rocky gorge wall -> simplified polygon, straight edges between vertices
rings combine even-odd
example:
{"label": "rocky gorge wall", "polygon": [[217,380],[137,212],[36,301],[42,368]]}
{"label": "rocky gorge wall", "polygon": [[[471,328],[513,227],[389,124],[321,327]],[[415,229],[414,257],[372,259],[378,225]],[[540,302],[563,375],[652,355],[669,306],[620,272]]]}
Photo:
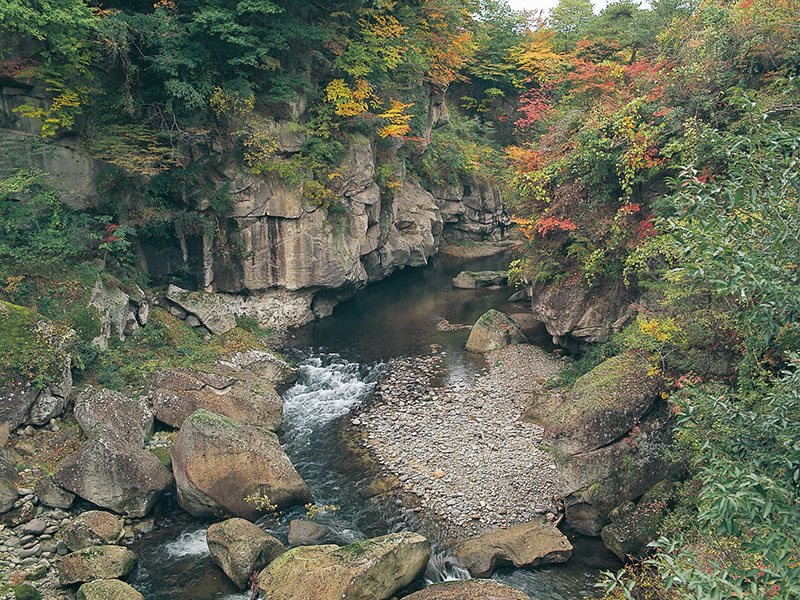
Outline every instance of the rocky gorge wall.
{"label": "rocky gorge wall", "polygon": [[[329,315],[335,305],[369,283],[384,278],[400,268],[425,265],[441,244],[469,240],[502,239],[511,223],[498,188],[469,182],[428,190],[406,170],[401,138],[387,142],[355,133],[346,140],[335,173],[322,183],[334,194],[324,202],[306,192],[305,185],[320,174],[304,173],[291,177],[252,173],[237,156],[229,131],[212,133],[204,143],[183,149],[183,166],[198,167],[206,187],[182,190],[182,205],[159,217],[168,222],[184,215],[213,224],[199,233],[176,228],[167,238],[140,235],[135,242],[140,266],[161,282],[180,277],[182,287],[220,292],[239,316],[256,317],[263,326],[298,325]],[[6,167],[34,168],[47,173],[61,200],[76,210],[92,207],[110,199],[99,192],[95,184],[110,165],[87,152],[80,124],[54,139],[41,140],[38,120],[20,117],[13,110],[24,103],[42,106],[50,102],[45,87],[29,80],[5,80],[0,101],[0,146],[6,150]],[[285,165],[302,150],[308,137],[297,125],[305,119],[306,103],[302,97],[295,102],[268,105],[262,115],[275,142],[275,160]],[[442,94],[430,92],[426,134],[449,121]],[[217,193],[227,193],[230,207],[223,214],[211,207],[210,197]],[[149,179],[141,180],[142,189],[121,193],[127,203],[141,203]],[[392,184],[387,189],[387,172]]]}

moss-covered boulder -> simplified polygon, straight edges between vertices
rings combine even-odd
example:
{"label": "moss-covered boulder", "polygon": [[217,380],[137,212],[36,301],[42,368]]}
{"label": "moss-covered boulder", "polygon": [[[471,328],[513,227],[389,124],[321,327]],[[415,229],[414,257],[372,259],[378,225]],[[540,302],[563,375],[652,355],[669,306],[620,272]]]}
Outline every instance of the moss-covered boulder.
{"label": "moss-covered boulder", "polygon": [[76,600],[144,600],[144,596],[134,588],[128,584],[117,579],[108,579],[89,582],[81,585],[77,592]]}
{"label": "moss-covered boulder", "polygon": [[626,501],[638,498],[658,482],[666,478],[678,478],[682,470],[681,464],[670,462],[665,451],[672,442],[674,417],[664,401],[659,400],[651,411],[643,417],[637,428],[624,438],[599,449],[566,457],[556,461],[560,494],[564,499],[567,522],[576,530],[587,535],[599,535],[601,527],[609,522],[608,516],[614,508]]}
{"label": "moss-covered boulder", "polygon": [[470,579],[467,580],[439,582],[404,597],[407,600],[531,600],[528,595],[520,591],[492,580],[480,579]]}
{"label": "moss-covered boulder", "polygon": [[241,590],[248,587],[250,575],[257,569],[261,569],[283,553],[285,549],[281,542],[249,521],[239,518],[234,518],[209,526],[207,533],[207,542],[212,559]]}
{"label": "moss-covered boulder", "polygon": [[124,532],[124,525],[123,520],[108,512],[95,510],[83,513],[70,522],[62,532],[62,539],[71,551],[75,551],[92,546],[101,545],[112,545],[120,541]]}
{"label": "moss-covered boulder", "polygon": [[466,349],[471,352],[484,353],[500,349],[512,344],[525,344],[529,342],[518,324],[504,313],[491,309],[479,318],[473,327],[466,344]]}
{"label": "moss-covered boulder", "polygon": [[66,555],[59,559],[56,563],[56,567],[61,585],[67,585],[93,581],[99,579],[110,579],[123,578],[130,574],[135,567],[137,560],[135,553],[124,547],[112,545],[101,545],[88,547]]}
{"label": "moss-covered boulder", "polygon": [[609,359],[579,379],[575,384],[566,401],[557,408],[550,418],[543,435],[543,445],[553,448],[562,455],[570,455],[592,451],[612,443],[633,431],[640,419],[651,407],[663,388],[660,378],[650,373],[649,365],[634,355],[621,355]]}
{"label": "moss-covered boulder", "polygon": [[246,378],[206,372],[185,368],[175,368],[155,372],[149,381],[148,394],[158,420],[178,429],[187,417],[199,409],[223,415],[239,422],[276,431],[281,424],[283,412],[282,400],[271,383],[251,375]]}
{"label": "moss-covered boulder", "polygon": [[153,453],[125,442],[113,429],[98,423],[92,436],[80,449],[63,460],[54,471],[53,479],[62,487],[99,506],[129,517],[141,517],[148,513],[154,504],[173,483],[172,475]]}
{"label": "moss-covered boulder", "polygon": [[31,309],[0,301],[0,423],[8,422],[11,430],[24,423],[43,424],[64,412],[71,387],[70,353],[75,339],[74,331],[63,326],[53,324]]}
{"label": "moss-covered boulder", "polygon": [[40,600],[42,596],[41,592],[31,585],[26,583],[22,583],[14,588],[14,600]]}
{"label": "moss-covered boulder", "polygon": [[171,448],[172,464],[176,482],[178,503],[189,513],[197,517],[212,516],[221,511],[253,521],[265,514],[266,507],[259,506],[257,499],[267,499],[270,504],[280,507],[313,502],[310,491],[281,448],[276,435],[265,429],[241,423],[230,418],[201,409],[196,411],[184,421]]}
{"label": "moss-covered boulder", "polygon": [[301,546],[288,551],[276,559],[261,572],[258,578],[259,587],[265,596],[271,600],[384,600],[393,596],[396,591],[405,587],[422,574],[430,556],[430,541],[415,533],[405,532],[392,534],[348,545],[340,548],[336,546]]}
{"label": "moss-covered boulder", "polygon": [[505,529],[497,529],[460,543],[456,548],[455,553],[460,565],[467,569],[473,577],[489,578],[498,564],[512,564],[516,567],[529,566],[566,562],[572,555],[573,548],[565,536],[551,523],[542,518],[541,520],[509,527]]}

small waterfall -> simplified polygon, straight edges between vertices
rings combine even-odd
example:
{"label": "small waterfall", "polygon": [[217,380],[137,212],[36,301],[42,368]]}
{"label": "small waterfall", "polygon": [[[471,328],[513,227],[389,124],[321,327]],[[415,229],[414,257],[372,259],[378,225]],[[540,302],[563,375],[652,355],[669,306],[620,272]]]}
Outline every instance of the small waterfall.
{"label": "small waterfall", "polygon": [[437,582],[463,580],[472,579],[469,571],[458,565],[456,559],[451,554],[433,550],[424,574],[425,586],[430,585]]}
{"label": "small waterfall", "polygon": [[196,530],[183,532],[178,538],[164,545],[164,551],[170,558],[175,559],[194,556],[205,556],[209,553],[206,536],[206,529],[202,528]]}
{"label": "small waterfall", "polygon": [[304,446],[313,444],[313,435],[324,425],[348,413],[352,408],[367,399],[374,391],[376,382],[386,365],[382,363],[369,367],[353,362],[349,362],[338,354],[332,353],[306,357],[300,361],[300,374],[297,382],[283,394],[284,415],[282,428],[285,432],[283,439],[283,444],[287,452],[291,450],[299,451]]}

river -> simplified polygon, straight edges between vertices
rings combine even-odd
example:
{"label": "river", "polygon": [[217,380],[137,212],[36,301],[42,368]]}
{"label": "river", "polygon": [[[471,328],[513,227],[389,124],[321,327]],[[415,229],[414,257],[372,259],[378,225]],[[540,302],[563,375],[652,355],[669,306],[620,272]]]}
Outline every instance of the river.
{"label": "river", "polygon": [[[404,510],[392,497],[369,501],[359,496],[359,486],[374,475],[369,461],[360,460],[353,443],[342,431],[350,411],[370,400],[374,387],[389,362],[396,357],[429,353],[433,344],[444,356],[445,380],[451,385],[466,385],[484,366],[482,357],[462,351],[469,330],[441,332],[435,328],[439,320],[470,324],[491,307],[510,313],[526,311],[526,303],[508,304],[509,288],[468,290],[452,288],[451,279],[461,270],[487,270],[505,268],[511,257],[507,254],[470,260],[439,254],[425,267],[404,270],[383,281],[375,283],[336,307],[332,316],[291,332],[285,352],[301,364],[300,380],[283,392],[284,420],[279,436],[283,447],[310,488],[318,505],[335,506],[317,517],[334,531],[335,541],[342,544],[395,531],[414,530],[417,524],[415,514]],[[251,596],[236,589],[210,560],[204,536],[209,523],[188,517],[176,505],[171,495],[158,506],[155,528],[131,544],[140,561],[129,582],[149,599],[245,599]],[[564,565],[527,569],[500,569],[493,578],[525,592],[537,600],[578,600],[595,595],[594,585],[598,572],[597,565],[614,565],[600,541],[572,536],[576,551],[573,559]],[[307,516],[305,507],[295,507],[276,519],[262,524],[269,532],[286,542],[289,521]],[[429,580],[466,575],[437,564],[426,574]],[[532,331],[533,343],[552,349],[544,331]]]}

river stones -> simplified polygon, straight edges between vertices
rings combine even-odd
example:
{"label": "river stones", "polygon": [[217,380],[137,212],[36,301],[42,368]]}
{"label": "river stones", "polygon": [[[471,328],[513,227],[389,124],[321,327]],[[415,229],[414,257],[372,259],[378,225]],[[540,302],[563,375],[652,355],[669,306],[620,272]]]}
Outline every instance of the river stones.
{"label": "river stones", "polygon": [[512,563],[515,567],[528,566],[565,562],[571,557],[573,548],[564,535],[551,523],[543,519],[536,521],[491,531],[461,543],[456,547],[455,554],[461,566],[467,568],[473,577],[490,577],[497,563]]}
{"label": "river stones", "polygon": [[59,559],[56,565],[61,585],[67,585],[101,579],[112,579],[125,577],[133,571],[137,561],[136,555],[130,550],[121,546],[109,545],[101,545],[88,547],[66,555]]}
{"label": "river stones", "polygon": [[177,500],[186,511],[195,516],[202,517],[213,516],[221,511],[253,521],[264,514],[266,509],[259,507],[256,499],[268,499],[269,504],[282,507],[313,502],[310,491],[281,448],[274,433],[260,428],[238,422],[227,417],[200,409],[184,421],[171,448],[171,457],[177,488]]}
{"label": "river stones", "polygon": [[462,271],[452,280],[453,286],[462,289],[473,289],[501,285],[507,281],[508,276],[506,271],[481,271],[477,272],[469,271]]}
{"label": "river stones", "polygon": [[257,526],[249,521],[239,518],[234,518],[209,526],[207,533],[207,542],[213,562],[222,568],[225,573],[241,590],[248,587],[250,575],[254,571],[263,567],[282,554],[286,550],[280,541],[263,531]]}
{"label": "river stones", "polygon": [[527,344],[528,341],[521,329],[510,317],[498,311],[491,309],[481,316],[474,325],[466,344],[466,349],[471,352],[484,353],[500,349],[513,344]]}
{"label": "river stones", "polygon": [[152,434],[154,427],[154,414],[144,398],[130,398],[116,391],[103,388],[95,392],[89,390],[78,397],[73,412],[82,429],[89,437],[94,434],[95,426],[99,423],[106,425],[118,433],[123,440],[142,448],[146,439]]}
{"label": "river stones", "polygon": [[127,443],[113,429],[98,423],[92,438],[75,452],[64,459],[55,470],[53,477],[58,485],[99,506],[129,517],[142,517],[148,512],[163,493],[172,486],[173,479],[171,474],[155,455],[150,452]]}
{"label": "river stones", "polygon": [[123,521],[114,515],[103,511],[86,511],[69,523],[62,533],[62,539],[70,550],[74,551],[88,547],[98,545],[116,544],[122,537],[124,532]]}
{"label": "river stones", "polygon": [[225,416],[237,421],[269,429],[273,431],[278,429],[282,420],[282,401],[270,382],[253,379],[241,379],[183,368],[177,368],[155,372],[147,389],[158,420],[172,427],[180,427],[186,418],[196,410],[202,409]]}
{"label": "river stones", "polygon": [[98,580],[83,584],[78,590],[76,596],[77,600],[144,600],[144,596],[131,586],[124,582],[117,579],[109,579],[107,580]]}
{"label": "river stones", "polygon": [[475,579],[439,582],[406,596],[404,600],[530,600],[529,596],[520,591],[492,580]]}
{"label": "river stones", "polygon": [[391,597],[396,591],[408,585],[424,571],[430,556],[430,542],[418,533],[402,532],[354,543],[340,548],[334,545],[314,546],[302,546],[290,550],[276,559],[261,572],[258,578],[258,584],[265,597],[272,600],[384,600]]}

